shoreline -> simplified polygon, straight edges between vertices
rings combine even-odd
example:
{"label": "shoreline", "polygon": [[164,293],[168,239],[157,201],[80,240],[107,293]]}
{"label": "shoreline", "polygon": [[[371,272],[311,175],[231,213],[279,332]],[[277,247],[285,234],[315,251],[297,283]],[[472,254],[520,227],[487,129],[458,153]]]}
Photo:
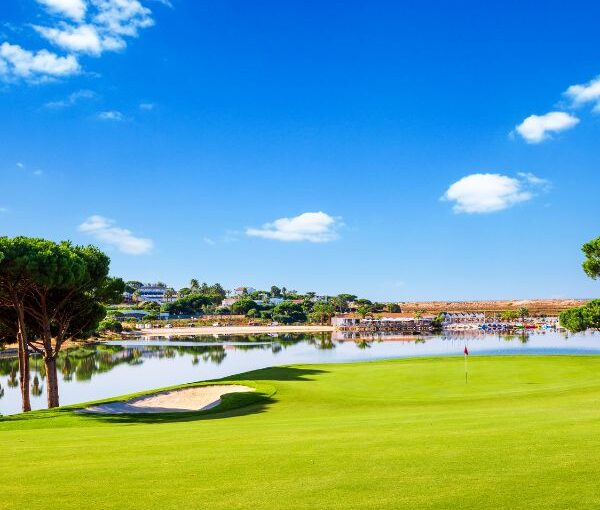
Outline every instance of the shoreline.
{"label": "shoreline", "polygon": [[216,327],[212,326],[204,327],[156,328],[136,331],[143,337],[166,336],[189,336],[212,335],[260,334],[279,333],[310,333],[333,332],[335,327],[326,325],[318,326],[296,325],[298,326],[222,326]]}

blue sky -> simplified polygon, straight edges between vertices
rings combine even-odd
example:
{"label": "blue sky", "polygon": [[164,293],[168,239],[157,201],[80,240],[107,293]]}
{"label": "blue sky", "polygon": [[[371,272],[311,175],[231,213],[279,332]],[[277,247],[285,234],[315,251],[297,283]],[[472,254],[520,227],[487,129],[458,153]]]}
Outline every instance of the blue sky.
{"label": "blue sky", "polygon": [[428,2],[250,2],[183,0],[11,0],[0,7],[0,233],[97,244],[111,255],[113,273],[127,279],[162,280],[179,287],[192,277],[233,287],[243,283],[262,288],[275,284],[322,293],[348,292],[385,300],[586,297],[598,295],[598,283],[587,279],[581,270],[580,244],[599,235],[600,92],[600,33],[596,28],[600,7],[588,2]]}

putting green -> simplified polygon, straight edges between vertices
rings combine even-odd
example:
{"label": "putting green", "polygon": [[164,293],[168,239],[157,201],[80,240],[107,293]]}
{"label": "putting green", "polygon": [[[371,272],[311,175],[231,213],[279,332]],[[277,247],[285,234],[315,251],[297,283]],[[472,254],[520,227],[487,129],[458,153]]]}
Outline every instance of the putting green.
{"label": "putting green", "polygon": [[205,509],[254,509],[495,508],[530,509],[599,508],[600,502],[600,356],[470,357],[469,383],[465,385],[462,358],[413,359],[351,364],[296,366],[258,370],[229,380],[254,381],[257,388],[275,388],[276,394],[237,408],[248,401],[224,401],[229,410],[189,416],[97,416],[76,414],[69,410],[49,411],[0,420],[0,449],[4,461],[0,474],[0,508]]}

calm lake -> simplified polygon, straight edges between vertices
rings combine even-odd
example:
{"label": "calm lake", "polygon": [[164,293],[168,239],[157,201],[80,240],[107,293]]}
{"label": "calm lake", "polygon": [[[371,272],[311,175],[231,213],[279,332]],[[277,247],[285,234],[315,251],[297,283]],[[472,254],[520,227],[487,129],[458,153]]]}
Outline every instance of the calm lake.
{"label": "calm lake", "polygon": [[[183,383],[212,379],[274,365],[306,363],[330,363],[421,356],[450,355],[462,356],[464,345],[468,346],[471,356],[495,354],[600,354],[600,333],[570,335],[554,332],[537,332],[526,335],[466,334],[453,335],[449,334],[415,339],[365,339],[337,340],[330,333],[266,335],[172,337],[110,342],[69,349],[61,353],[58,363],[60,400],[62,406]],[[20,394],[18,384],[18,363],[16,358],[3,356],[0,350],[0,414],[12,414],[20,412]],[[44,366],[41,359],[34,355],[31,359],[32,387],[32,409],[43,409],[46,403]]]}

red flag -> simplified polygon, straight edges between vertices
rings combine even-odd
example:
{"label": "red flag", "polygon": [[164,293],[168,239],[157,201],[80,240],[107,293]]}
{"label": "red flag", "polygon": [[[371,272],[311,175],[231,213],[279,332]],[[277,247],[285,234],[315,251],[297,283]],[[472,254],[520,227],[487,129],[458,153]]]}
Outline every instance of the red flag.
{"label": "red flag", "polygon": [[466,344],[464,348],[464,353],[465,355],[469,355],[469,353]]}

